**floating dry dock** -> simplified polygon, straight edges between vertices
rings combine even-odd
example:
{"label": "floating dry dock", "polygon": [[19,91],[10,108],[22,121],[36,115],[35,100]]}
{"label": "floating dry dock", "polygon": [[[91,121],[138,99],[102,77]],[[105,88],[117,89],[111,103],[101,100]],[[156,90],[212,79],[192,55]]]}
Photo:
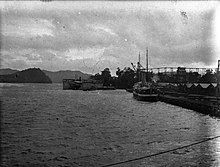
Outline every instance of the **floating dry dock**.
{"label": "floating dry dock", "polygon": [[[213,116],[220,117],[220,107],[219,109],[220,104],[216,103],[219,101],[213,96],[204,96],[194,95],[178,96],[174,96],[166,94],[160,94],[159,96],[159,100],[163,102],[165,102],[174,105],[189,109],[205,114],[207,114]],[[220,101],[220,98],[219,99]]]}
{"label": "floating dry dock", "polygon": [[63,79],[63,90],[81,90],[85,91],[92,90],[113,90],[116,88],[112,86],[104,86],[103,83],[97,82],[99,81],[91,80],[83,80],[67,79]]}

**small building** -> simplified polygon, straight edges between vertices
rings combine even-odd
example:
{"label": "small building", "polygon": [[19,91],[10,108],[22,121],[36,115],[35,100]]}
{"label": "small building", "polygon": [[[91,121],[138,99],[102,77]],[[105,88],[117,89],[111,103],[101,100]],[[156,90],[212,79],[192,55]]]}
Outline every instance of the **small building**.
{"label": "small building", "polygon": [[196,91],[193,93],[198,94],[203,94],[203,89],[201,85],[199,83],[195,88],[194,90]]}
{"label": "small building", "polygon": [[191,94],[195,94],[196,92],[196,86],[197,85],[193,84],[189,87],[187,87],[188,89],[188,93]]}
{"label": "small building", "polygon": [[207,95],[211,96],[215,96],[216,94],[216,89],[211,83],[206,89],[206,91]]}

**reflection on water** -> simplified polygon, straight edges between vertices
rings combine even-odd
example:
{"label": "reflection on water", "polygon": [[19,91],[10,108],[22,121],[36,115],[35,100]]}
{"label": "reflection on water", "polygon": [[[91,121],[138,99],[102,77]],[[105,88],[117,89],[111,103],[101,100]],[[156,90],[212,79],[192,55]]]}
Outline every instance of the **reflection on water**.
{"label": "reflection on water", "polygon": [[[2,155],[2,166],[95,166],[99,166],[153,154],[180,147],[212,137],[220,135],[220,123],[219,119],[208,116],[175,106],[160,102],[154,103],[140,102],[133,99],[131,94],[122,90],[100,91],[82,91],[62,90],[62,84],[22,84],[17,86],[12,84],[1,87],[3,105],[1,126],[2,139],[1,143]],[[220,166],[220,138],[189,147],[164,154],[124,164],[120,166]]]}

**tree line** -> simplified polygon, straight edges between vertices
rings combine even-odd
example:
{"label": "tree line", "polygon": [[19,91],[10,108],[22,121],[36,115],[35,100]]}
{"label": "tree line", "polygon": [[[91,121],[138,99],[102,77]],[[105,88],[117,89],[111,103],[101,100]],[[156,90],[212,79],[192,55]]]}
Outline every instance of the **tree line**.
{"label": "tree line", "polygon": [[[152,72],[148,72],[147,76],[147,81],[151,82],[153,81],[157,82],[176,83],[216,83],[217,81],[217,73],[212,71],[213,70],[206,70],[205,74],[200,74],[197,72],[185,72],[187,71],[180,72],[178,67],[177,73],[173,74],[169,73],[159,73],[156,75]],[[102,72],[91,76],[90,79],[96,80],[102,82],[104,86],[114,86],[115,88],[122,89],[132,88],[134,84],[140,80],[138,73],[129,67],[124,67],[126,68],[121,69],[118,67],[116,72],[116,76],[111,76],[111,72],[109,68],[105,68]]]}

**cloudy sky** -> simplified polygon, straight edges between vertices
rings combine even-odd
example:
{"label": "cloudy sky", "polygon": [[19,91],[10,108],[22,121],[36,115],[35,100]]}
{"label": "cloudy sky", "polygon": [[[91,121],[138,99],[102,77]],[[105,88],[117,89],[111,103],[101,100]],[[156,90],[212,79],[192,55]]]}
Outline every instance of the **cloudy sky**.
{"label": "cloudy sky", "polygon": [[1,12],[1,68],[10,68],[22,70],[27,68],[34,67],[53,71],[62,70],[79,70],[89,73],[96,73],[108,66],[114,74],[117,68],[131,67],[131,62],[136,63],[138,59],[138,54],[140,51],[142,64],[145,66],[145,52],[147,46],[149,49],[150,63],[150,67],[154,67],[171,66],[176,67],[180,66],[193,67],[216,67],[218,58],[220,60],[220,30],[220,10],[220,3],[217,1],[206,1],[198,2],[187,1],[183,2],[173,1],[143,1],[135,2],[129,1],[125,2],[115,1],[111,2],[92,1],[88,2],[82,1],[60,1],[44,2],[40,1],[6,2],[0,2]]}

